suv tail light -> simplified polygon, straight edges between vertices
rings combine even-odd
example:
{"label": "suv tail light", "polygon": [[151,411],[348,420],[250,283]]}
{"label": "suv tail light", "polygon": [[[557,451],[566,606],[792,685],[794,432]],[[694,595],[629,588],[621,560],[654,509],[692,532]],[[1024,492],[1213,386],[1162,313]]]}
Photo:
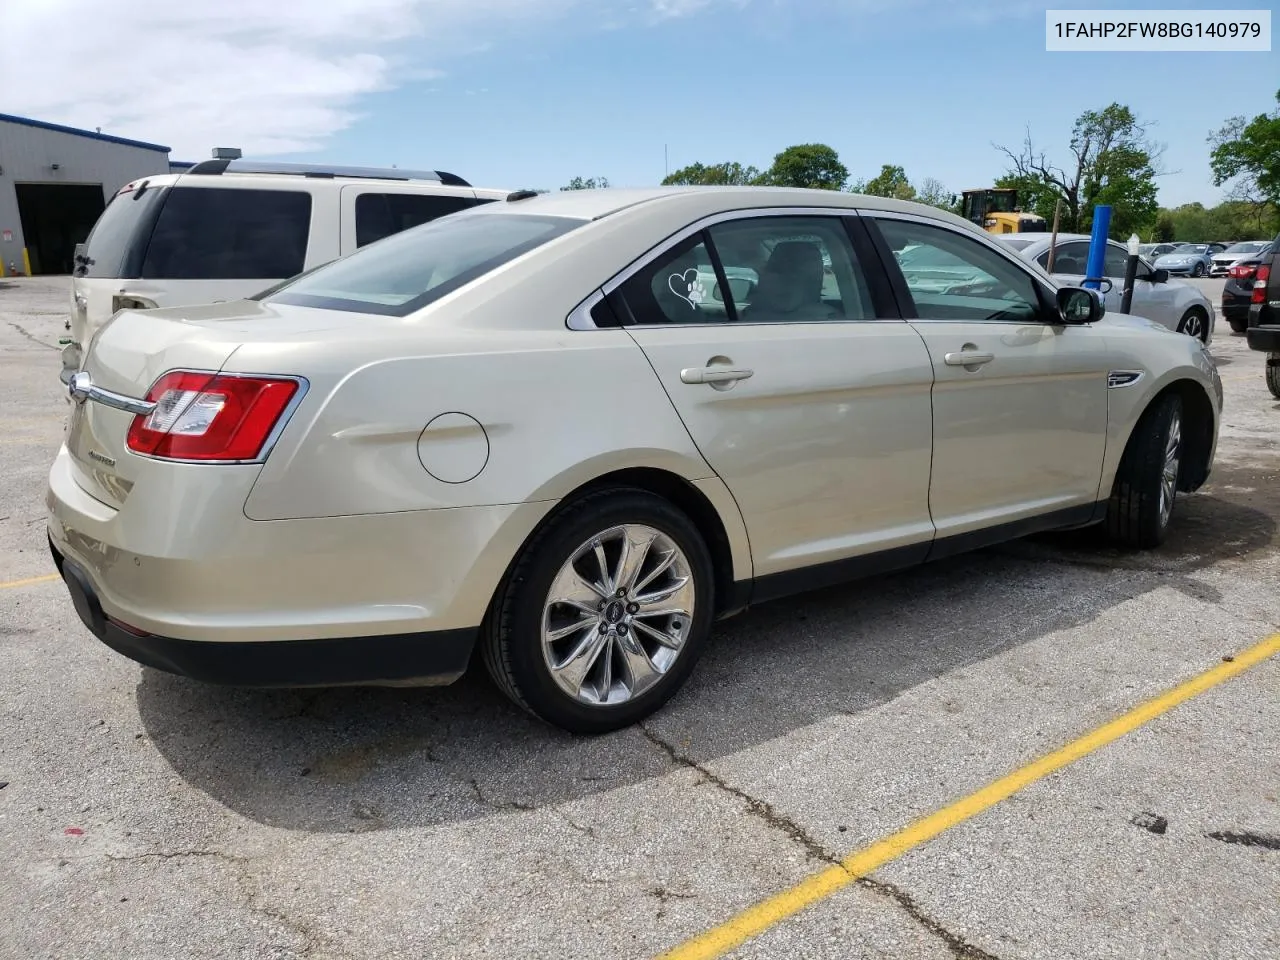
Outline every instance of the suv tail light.
{"label": "suv tail light", "polygon": [[304,386],[300,379],[227,375],[190,371],[174,371],[161,376],[145,397],[156,405],[150,413],[136,415],[127,433],[127,446],[132,452],[163,459],[221,462],[253,461],[257,459],[288,407]]}
{"label": "suv tail light", "polygon": [[1229,276],[1236,279],[1247,279],[1253,276],[1256,269],[1256,265],[1242,265],[1231,267],[1228,272]]}
{"label": "suv tail light", "polygon": [[1260,304],[1264,303],[1267,284],[1270,274],[1270,265],[1262,265],[1257,270],[1255,277],[1255,284],[1252,291],[1251,299],[1251,303],[1256,304]]}

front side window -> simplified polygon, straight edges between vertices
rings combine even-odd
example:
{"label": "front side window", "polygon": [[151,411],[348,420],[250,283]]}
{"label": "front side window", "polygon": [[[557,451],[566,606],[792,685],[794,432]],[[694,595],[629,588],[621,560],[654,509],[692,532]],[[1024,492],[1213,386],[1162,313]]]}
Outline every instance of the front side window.
{"label": "front side window", "polygon": [[1104,276],[1115,279],[1123,280],[1126,270],[1128,254],[1126,249],[1117,245],[1107,244],[1105,252],[1104,265]]}
{"label": "front side window", "polygon": [[636,324],[745,322],[750,323],[810,322],[871,319],[875,316],[867,284],[842,223],[837,217],[750,217],[717,224],[681,242],[629,278],[617,291],[629,321]]}
{"label": "front side window", "polygon": [[265,297],[264,302],[275,302],[328,309],[404,317],[510,261],[588,222],[580,219],[514,214],[464,214],[440,219],[390,237],[304,275]]}
{"label": "front side window", "polygon": [[1025,321],[1037,319],[1041,313],[1041,305],[1035,282],[1029,274],[979,241],[948,229],[923,223],[875,217],[878,228],[896,259],[920,319],[971,321]]}
{"label": "front side window", "polygon": [[170,189],[153,231],[140,274],[145,279],[195,280],[270,280],[294,276],[304,269],[311,218],[311,195],[304,191],[216,188],[178,187]]}
{"label": "front side window", "polygon": [[459,194],[445,195],[365,192],[359,195],[355,203],[355,229],[357,246],[362,247],[379,239],[475,205],[475,199]]}

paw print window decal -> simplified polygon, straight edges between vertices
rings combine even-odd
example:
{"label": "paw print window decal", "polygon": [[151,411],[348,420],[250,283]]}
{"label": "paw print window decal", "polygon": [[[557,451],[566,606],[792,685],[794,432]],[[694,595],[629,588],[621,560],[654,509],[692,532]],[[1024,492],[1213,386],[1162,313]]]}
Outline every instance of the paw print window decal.
{"label": "paw print window decal", "polygon": [[675,295],[688,303],[692,309],[696,310],[700,304],[706,300],[707,296],[706,287],[699,278],[699,274],[697,268],[691,268],[681,273],[671,274],[668,279],[668,287]]}

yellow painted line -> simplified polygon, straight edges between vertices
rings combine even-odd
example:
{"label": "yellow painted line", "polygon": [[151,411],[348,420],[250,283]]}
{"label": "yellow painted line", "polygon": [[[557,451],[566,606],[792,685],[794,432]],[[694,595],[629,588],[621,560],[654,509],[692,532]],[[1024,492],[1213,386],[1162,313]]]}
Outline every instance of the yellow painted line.
{"label": "yellow painted line", "polygon": [[1096,729],[888,837],[848,856],[841,862],[748,909],[724,923],[662,954],[660,960],[708,960],[719,957],[791,916],[824,899],[903,854],[979,814],[1030,785],[1122,737],[1182,703],[1218,685],[1280,652],[1280,634],[1274,635],[1230,659],[1148,701]]}
{"label": "yellow painted line", "polygon": [[0,582],[0,589],[16,588],[35,585],[49,582],[60,579],[59,574],[50,574],[36,577],[5,582]]}

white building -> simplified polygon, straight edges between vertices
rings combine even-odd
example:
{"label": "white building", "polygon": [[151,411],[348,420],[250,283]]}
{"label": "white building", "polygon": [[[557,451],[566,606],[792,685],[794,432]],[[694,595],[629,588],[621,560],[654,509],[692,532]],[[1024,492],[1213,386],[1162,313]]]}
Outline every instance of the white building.
{"label": "white building", "polygon": [[75,244],[83,241],[111,197],[125,184],[144,175],[170,173],[169,147],[147,143],[0,113],[0,276],[15,274],[69,274],[72,270]]}

